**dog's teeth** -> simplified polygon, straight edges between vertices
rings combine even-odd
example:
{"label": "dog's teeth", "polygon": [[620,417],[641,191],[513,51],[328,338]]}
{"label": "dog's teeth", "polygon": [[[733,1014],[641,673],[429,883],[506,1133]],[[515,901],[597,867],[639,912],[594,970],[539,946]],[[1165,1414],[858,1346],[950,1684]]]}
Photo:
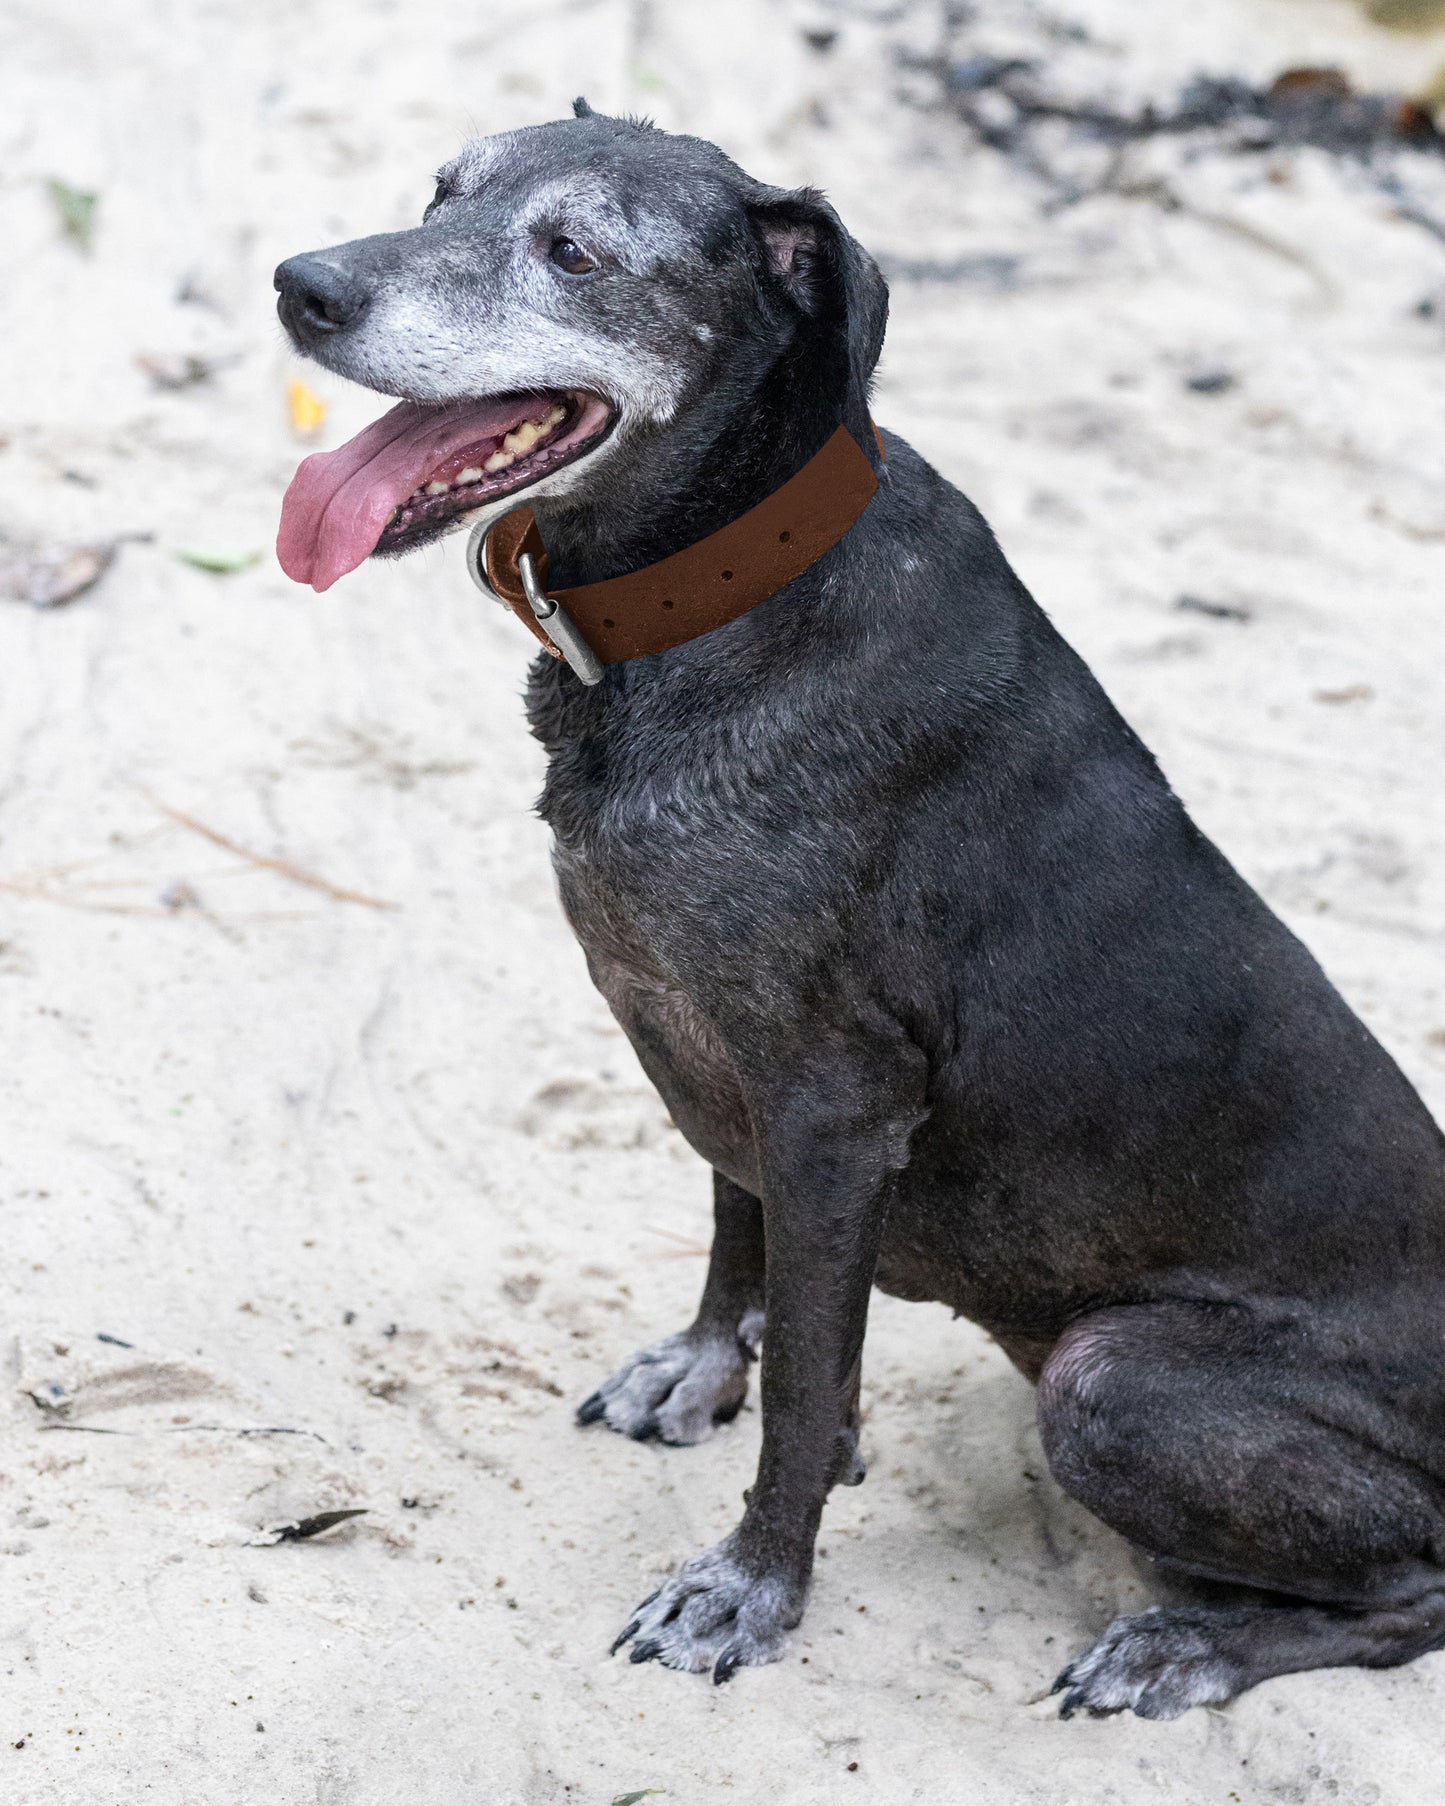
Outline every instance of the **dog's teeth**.
{"label": "dog's teeth", "polygon": [[504,449],[516,455],[522,455],[534,445],[545,429],[535,421],[527,420],[507,434],[502,441]]}
{"label": "dog's teeth", "polygon": [[[531,450],[536,443],[565,418],[566,408],[560,404],[552,404],[544,414],[525,420],[506,434],[502,442],[503,450],[515,457],[522,456]],[[493,461],[499,454],[493,454],[493,458],[487,461],[487,470],[506,467],[495,465]]]}
{"label": "dog's teeth", "polygon": [[568,408],[562,403],[553,403],[541,414],[523,421],[505,435],[500,447],[487,457],[481,467],[470,466],[460,471],[448,482],[434,480],[424,485],[421,493],[429,497],[441,497],[455,489],[476,484],[486,476],[506,470],[520,457],[525,456],[550,432],[566,418]]}

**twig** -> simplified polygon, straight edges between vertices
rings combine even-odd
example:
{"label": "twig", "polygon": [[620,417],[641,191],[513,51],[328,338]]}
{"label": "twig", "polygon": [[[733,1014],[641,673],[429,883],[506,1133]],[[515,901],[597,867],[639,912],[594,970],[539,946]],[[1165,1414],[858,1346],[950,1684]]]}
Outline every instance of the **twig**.
{"label": "twig", "polygon": [[1406,520],[1390,511],[1382,504],[1375,504],[1370,511],[1371,517],[1394,528],[1411,540],[1422,543],[1428,543],[1445,541],[1445,527],[1426,527]]}
{"label": "twig", "polygon": [[162,1426],[162,1433],[186,1434],[191,1433],[211,1433],[232,1435],[243,1437],[282,1435],[309,1437],[329,1446],[325,1438],[313,1430],[282,1426],[233,1426],[211,1423]]}
{"label": "twig", "polygon": [[[91,868],[115,857],[116,849],[112,848],[106,852],[50,866],[20,877],[12,882],[41,885],[54,880],[68,877],[75,872]],[[168,831],[165,827],[157,826],[138,835],[126,843],[126,850],[147,845],[158,839]]]}
{"label": "twig", "polygon": [[105,1435],[134,1435],[136,1432],[75,1423],[51,1422],[38,1425],[40,1433],[66,1432],[71,1433],[85,1433]]}
{"label": "twig", "polygon": [[679,1244],[675,1249],[660,1252],[647,1258],[656,1259],[698,1257],[706,1257],[710,1251],[707,1247],[668,1229],[650,1224],[647,1228],[649,1232]]}
{"label": "twig", "polygon": [[133,905],[98,903],[61,895],[32,883],[0,880],[0,892],[56,904],[91,913],[162,918],[170,916],[173,912],[160,908]]}
{"label": "twig", "polygon": [[384,911],[397,910],[400,905],[335,884],[282,858],[259,853],[231,839],[185,812],[170,807],[148,791],[142,791],[148,800],[167,818],[202,837],[211,843],[257,867],[273,871],[295,883],[320,892],[334,899]]}
{"label": "twig", "polygon": [[[278,1426],[229,1426],[220,1424],[158,1425],[156,1433],[171,1434],[212,1433],[248,1437],[282,1435],[309,1437],[329,1447],[325,1437],[312,1430]],[[147,1433],[142,1430],[111,1428],[75,1422],[52,1421],[37,1426],[42,1433],[61,1432],[127,1436],[137,1436]]]}
{"label": "twig", "polygon": [[1178,208],[1183,214],[1219,231],[1227,233],[1299,270],[1315,283],[1323,300],[1334,301],[1339,299],[1339,291],[1331,280],[1312,258],[1277,237],[1245,221],[1228,214],[1199,208],[1181,199]]}

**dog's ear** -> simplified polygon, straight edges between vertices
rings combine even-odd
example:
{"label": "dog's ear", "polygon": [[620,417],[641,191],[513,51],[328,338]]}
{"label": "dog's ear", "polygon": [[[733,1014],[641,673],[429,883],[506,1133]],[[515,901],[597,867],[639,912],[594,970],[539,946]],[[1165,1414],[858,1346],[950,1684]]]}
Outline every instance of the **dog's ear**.
{"label": "dog's ear", "polygon": [[881,351],[888,315],[888,287],[874,260],[848,232],[830,204],[814,189],[784,190],[759,186],[749,198],[749,213],[762,244],[769,268],[803,312],[840,332],[846,356],[850,400],[866,412],[869,386]]}

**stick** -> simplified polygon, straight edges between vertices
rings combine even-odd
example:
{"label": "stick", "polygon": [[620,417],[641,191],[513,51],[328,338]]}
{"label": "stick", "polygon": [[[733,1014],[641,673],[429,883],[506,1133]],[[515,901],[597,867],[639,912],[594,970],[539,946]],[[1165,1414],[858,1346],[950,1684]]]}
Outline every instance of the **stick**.
{"label": "stick", "polygon": [[185,812],[170,807],[146,790],[143,795],[167,818],[254,866],[273,871],[295,883],[313,889],[340,901],[354,903],[377,910],[390,911],[398,909],[399,905],[330,882],[297,866],[288,860],[259,853],[231,839]]}
{"label": "stick", "polygon": [[64,896],[30,883],[0,880],[0,892],[80,910],[90,913],[165,918],[174,913],[164,909],[134,905],[100,903]]}
{"label": "stick", "polygon": [[649,1232],[679,1244],[676,1248],[658,1253],[644,1258],[657,1259],[699,1257],[707,1257],[710,1253],[710,1249],[661,1226],[649,1225],[645,1227]]}

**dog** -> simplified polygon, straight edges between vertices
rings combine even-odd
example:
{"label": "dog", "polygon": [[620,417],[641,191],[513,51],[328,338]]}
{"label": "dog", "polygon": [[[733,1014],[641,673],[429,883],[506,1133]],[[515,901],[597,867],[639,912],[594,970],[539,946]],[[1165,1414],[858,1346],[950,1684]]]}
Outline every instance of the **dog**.
{"label": "dog", "polygon": [[1402,1074],[1300,945],[1192,822],[1147,751],[1025,590],[975,508],[896,435],[873,432],[867,398],[887,319],[886,283],[819,193],[757,183],[711,144],[577,105],[572,119],[473,141],[443,172],[421,225],[290,259],[276,271],[280,317],[301,353],[402,403],[343,450],[304,463],[287,499],[278,550],[289,573],[322,589],[369,554],[390,555],[528,504],[557,584],[586,587],[653,569],[758,509],[846,428],[872,496],[835,544],[757,605],[673,647],[608,663],[595,683],[544,652],[530,671],[527,718],[550,758],[539,810],[552,830],[561,898],[596,982],[684,1135],[713,1170],[716,1235],[696,1321],[636,1354],[580,1408],[581,1422],[688,1445],[737,1413],[760,1344],[763,1448],[740,1524],[641,1603],[613,1647],[717,1679],[779,1658],[804,1609],[821,1513],[831,1486],[860,1481],[858,1382],[870,1288],[945,1304],[990,1332],[1035,1386],[1042,1443],[1058,1484],[1201,1600],[1121,1617],[1058,1677],[1063,1710],[1168,1718],[1283,1673],[1333,1665],[1394,1666],[1445,1643],[1445,1139]]}

